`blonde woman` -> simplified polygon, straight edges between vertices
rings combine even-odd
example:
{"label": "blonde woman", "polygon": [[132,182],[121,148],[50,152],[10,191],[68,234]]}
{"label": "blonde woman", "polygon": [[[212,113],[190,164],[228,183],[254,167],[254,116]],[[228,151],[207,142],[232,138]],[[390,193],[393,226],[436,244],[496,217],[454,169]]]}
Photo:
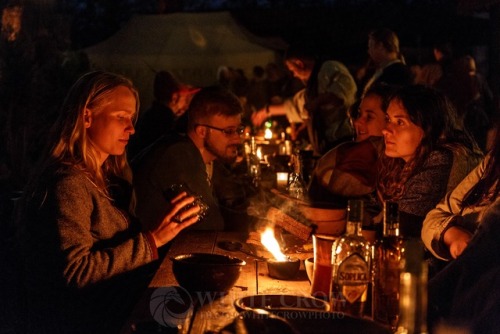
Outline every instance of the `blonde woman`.
{"label": "blonde woman", "polygon": [[130,80],[114,74],[103,72],[91,72],[81,77],[70,90],[64,102],[58,119],[52,130],[47,150],[36,174],[28,185],[19,209],[19,254],[24,273],[25,313],[23,317],[27,324],[26,332],[49,333],[117,333],[138,296],[147,285],[151,268],[149,264],[158,258],[158,249],[175,237],[178,232],[197,221],[198,207],[185,208],[195,200],[184,193],[173,200],[173,209],[149,232],[141,232],[141,225],[129,212],[132,197],[130,169],[126,160],[125,148],[134,130],[139,104],[138,94]]}

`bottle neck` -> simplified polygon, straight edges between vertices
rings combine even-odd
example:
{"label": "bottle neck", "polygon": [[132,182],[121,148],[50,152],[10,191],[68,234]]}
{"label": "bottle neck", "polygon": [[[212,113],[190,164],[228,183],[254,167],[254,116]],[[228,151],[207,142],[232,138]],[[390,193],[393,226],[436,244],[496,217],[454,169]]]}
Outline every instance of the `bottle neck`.
{"label": "bottle neck", "polygon": [[296,174],[301,174],[302,167],[301,166],[301,159],[299,155],[297,154],[293,156],[293,172]]}
{"label": "bottle neck", "polygon": [[383,223],[383,237],[399,237],[400,235],[399,226],[399,222],[397,221],[391,221],[389,222],[387,221]]}
{"label": "bottle neck", "polygon": [[251,137],[250,144],[250,153],[252,154],[256,154],[257,152],[257,146],[256,142],[255,137]]}
{"label": "bottle neck", "polygon": [[350,235],[354,235],[361,236],[362,234],[362,222],[360,221],[354,221],[348,220],[346,226],[346,234]]}
{"label": "bottle neck", "polygon": [[399,208],[397,202],[384,202],[384,209],[383,232],[383,237],[400,237],[399,224]]}

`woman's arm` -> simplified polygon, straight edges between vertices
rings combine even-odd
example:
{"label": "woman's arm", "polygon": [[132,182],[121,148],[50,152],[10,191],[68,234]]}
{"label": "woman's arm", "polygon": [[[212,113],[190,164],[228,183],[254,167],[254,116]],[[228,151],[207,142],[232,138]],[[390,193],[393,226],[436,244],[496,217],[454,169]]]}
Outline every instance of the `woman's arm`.
{"label": "woman's arm", "polygon": [[256,126],[261,126],[264,121],[268,118],[274,116],[281,116],[285,115],[290,123],[303,123],[307,117],[307,112],[304,108],[305,100],[305,89],[303,89],[298,92],[291,98],[286,99],[280,104],[269,104],[265,107],[260,110],[253,113],[251,117],[252,124]]}
{"label": "woman's arm", "polygon": [[[421,235],[421,237],[425,245],[431,252],[435,256],[441,259],[450,259],[453,257],[450,253],[450,246],[454,239],[463,240],[463,232],[467,231],[462,228],[462,233],[457,230],[459,226],[463,226],[462,219],[463,209],[464,211],[463,202],[465,196],[469,191],[480,179],[484,173],[487,159],[483,159],[483,161],[461,181],[457,187],[446,195],[437,206],[427,214],[424,220]],[[449,234],[445,239],[445,233]]]}
{"label": "woman's arm", "polygon": [[[58,235],[58,246],[50,246],[55,253],[53,261],[60,264],[61,273],[54,273],[62,276],[67,285],[79,288],[105,280],[137,268],[154,260],[156,246],[151,244],[146,235],[130,228],[131,222],[126,212],[118,210],[107,197],[98,191],[96,187],[81,174],[73,174],[58,181],[42,207],[46,232]],[[38,245],[44,247],[42,239]]]}

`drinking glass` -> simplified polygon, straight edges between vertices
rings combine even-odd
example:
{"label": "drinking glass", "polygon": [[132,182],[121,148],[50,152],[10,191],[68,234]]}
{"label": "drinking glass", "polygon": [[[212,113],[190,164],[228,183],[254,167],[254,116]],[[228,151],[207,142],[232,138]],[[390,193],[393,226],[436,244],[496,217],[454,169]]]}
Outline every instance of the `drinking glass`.
{"label": "drinking glass", "polygon": [[313,234],[313,247],[314,253],[313,276],[311,286],[311,296],[328,301],[330,299],[332,279],[333,270],[332,263],[332,246],[337,237],[332,235],[324,234]]}
{"label": "drinking glass", "polygon": [[[205,203],[201,195],[198,195],[191,190],[184,182],[179,184],[174,184],[169,187],[164,193],[167,200],[170,201],[181,193],[186,191],[187,196],[191,196],[195,198],[193,202],[187,205],[179,211],[173,219],[173,221],[182,222],[180,216],[184,212],[195,206],[199,206],[200,211],[194,215],[199,216],[199,219],[201,219],[207,215],[209,208],[208,204]],[[184,218],[184,220],[191,218],[192,216]]]}

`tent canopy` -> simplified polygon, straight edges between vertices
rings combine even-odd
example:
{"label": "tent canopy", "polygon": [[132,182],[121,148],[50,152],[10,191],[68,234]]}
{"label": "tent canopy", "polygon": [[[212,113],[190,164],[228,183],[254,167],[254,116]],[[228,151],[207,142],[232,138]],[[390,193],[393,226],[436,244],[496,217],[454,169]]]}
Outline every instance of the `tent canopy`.
{"label": "tent canopy", "polygon": [[[241,27],[237,23],[228,12],[214,12],[210,13],[179,13],[163,15],[136,15],[119,31],[107,40],[85,50],[94,68],[107,70],[123,74],[132,79],[139,89],[143,106],[149,105],[152,98],[152,85],[155,72],[162,70],[170,71],[182,82],[201,87],[216,84],[218,67],[225,66],[243,70],[249,76],[255,65],[265,66],[268,62],[276,62],[276,52],[257,43],[257,37],[252,36]],[[277,49],[283,46],[278,44]]]}

